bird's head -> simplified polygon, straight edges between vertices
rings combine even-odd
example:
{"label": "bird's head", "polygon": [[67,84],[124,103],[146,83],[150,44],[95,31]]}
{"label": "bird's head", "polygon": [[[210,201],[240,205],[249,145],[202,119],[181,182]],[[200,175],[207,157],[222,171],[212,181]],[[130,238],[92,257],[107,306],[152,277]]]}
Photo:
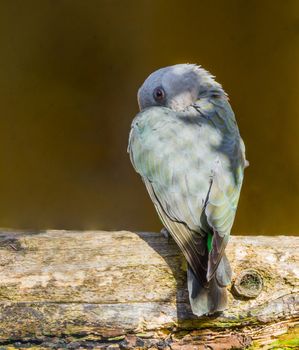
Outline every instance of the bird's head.
{"label": "bird's head", "polygon": [[162,68],[150,74],[138,91],[138,103],[141,111],[146,108],[154,106],[164,106],[176,111],[182,111],[195,103],[198,99],[208,97],[208,98],[213,97],[218,98],[222,97],[227,98],[226,94],[219,83],[216,82],[211,74],[199,66],[192,64],[178,64],[168,67]]}

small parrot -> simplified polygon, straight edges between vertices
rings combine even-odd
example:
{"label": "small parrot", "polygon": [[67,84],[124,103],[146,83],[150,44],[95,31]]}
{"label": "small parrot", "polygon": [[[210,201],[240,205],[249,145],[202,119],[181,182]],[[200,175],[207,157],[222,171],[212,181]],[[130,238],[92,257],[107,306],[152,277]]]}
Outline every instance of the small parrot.
{"label": "small parrot", "polygon": [[244,169],[247,165],[244,143],[240,135],[233,111],[229,103],[228,96],[220,85],[208,71],[194,64],[178,64],[160,69],[150,74],[138,91],[138,102],[140,111],[133,120],[129,137],[128,151],[134,168],[141,177],[158,214],[163,224],[180,248],[188,263],[187,280],[190,303],[193,313],[198,316],[211,314],[223,311],[227,304],[226,286],[230,283],[232,272],[225,251],[235,216],[243,179]]}

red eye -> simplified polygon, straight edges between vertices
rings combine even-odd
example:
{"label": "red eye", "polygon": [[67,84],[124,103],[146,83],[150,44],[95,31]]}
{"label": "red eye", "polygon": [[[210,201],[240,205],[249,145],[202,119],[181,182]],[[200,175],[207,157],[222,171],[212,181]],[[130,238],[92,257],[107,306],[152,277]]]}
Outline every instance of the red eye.
{"label": "red eye", "polygon": [[165,93],[163,89],[159,87],[155,89],[153,93],[153,96],[156,101],[160,101],[164,99],[165,95]]}

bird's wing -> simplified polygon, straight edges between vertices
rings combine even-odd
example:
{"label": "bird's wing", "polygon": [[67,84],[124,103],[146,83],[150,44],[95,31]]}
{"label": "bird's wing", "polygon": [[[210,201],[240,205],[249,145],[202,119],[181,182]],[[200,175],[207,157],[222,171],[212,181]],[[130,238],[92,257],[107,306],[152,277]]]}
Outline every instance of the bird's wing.
{"label": "bird's wing", "polygon": [[222,100],[213,100],[212,108],[206,106],[202,104],[199,109],[219,131],[220,129],[223,135],[221,144],[217,146],[217,150],[219,157],[216,161],[213,170],[213,180],[206,207],[205,212],[208,224],[213,230],[211,249],[209,256],[207,279],[210,280],[214,275],[222,257],[229,238],[230,233],[234,220],[242,184],[244,167],[248,165],[245,156],[245,147],[239,133],[233,112],[229,104]]}
{"label": "bird's wing", "polygon": [[[197,277],[204,283],[207,276],[207,270],[213,274],[218,265],[228,238],[227,229],[231,227],[234,215],[231,213],[231,209],[226,207],[227,203],[227,169],[223,172],[218,169],[214,170],[217,159],[218,150],[211,149],[210,140],[217,143],[222,137],[209,118],[178,118],[178,114],[163,108],[151,108],[139,114],[134,123],[130,135],[129,146],[130,158],[135,169],[142,177],[153,202],[163,223],[173,236],[182,251]],[[209,231],[213,231],[212,250],[208,256],[209,247],[207,241]],[[221,182],[225,179],[224,186]],[[223,214],[223,218],[218,216]]]}
{"label": "bird's wing", "polygon": [[154,204],[160,218],[162,222],[167,229],[172,235],[196,275],[203,284],[206,282],[207,265],[208,259],[206,243],[206,238],[196,232],[192,231],[185,223],[177,221],[176,219],[169,217],[163,206],[160,202],[158,198],[160,198],[155,193],[151,182],[148,179],[144,178],[143,179],[149,194]]}
{"label": "bird's wing", "polygon": [[196,125],[190,125],[184,128],[184,123],[176,118],[176,114],[168,109],[158,107],[148,109],[138,114],[132,124],[132,128],[130,133],[128,150],[130,154],[131,161],[137,173],[141,175],[148,191],[162,222],[172,235],[196,275],[202,283],[206,283],[206,277],[208,258],[208,252],[205,234],[200,228],[199,221],[204,203],[210,186],[209,172],[200,171],[200,163],[197,154],[199,150],[198,143],[193,141],[199,137],[197,133],[200,128]]}

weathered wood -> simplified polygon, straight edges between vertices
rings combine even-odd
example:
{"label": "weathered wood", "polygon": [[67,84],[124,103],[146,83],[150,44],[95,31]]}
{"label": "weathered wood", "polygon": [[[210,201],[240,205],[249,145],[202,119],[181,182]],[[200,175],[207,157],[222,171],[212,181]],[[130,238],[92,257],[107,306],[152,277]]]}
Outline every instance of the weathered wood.
{"label": "weathered wood", "polygon": [[98,348],[105,347],[116,348],[121,347],[203,349],[209,346],[214,349],[244,348],[250,345],[265,345],[273,342],[295,344],[299,347],[298,336],[299,310],[298,306],[299,292],[299,237],[281,236],[272,237],[260,236],[233,236],[226,250],[234,271],[233,285],[229,288],[229,305],[226,311],[216,316],[197,318],[191,314],[187,296],[185,262],[174,242],[168,241],[160,234],[154,233],[110,232],[94,232],[48,231],[39,233],[0,231],[0,344],[33,343],[45,347],[68,347]]}

